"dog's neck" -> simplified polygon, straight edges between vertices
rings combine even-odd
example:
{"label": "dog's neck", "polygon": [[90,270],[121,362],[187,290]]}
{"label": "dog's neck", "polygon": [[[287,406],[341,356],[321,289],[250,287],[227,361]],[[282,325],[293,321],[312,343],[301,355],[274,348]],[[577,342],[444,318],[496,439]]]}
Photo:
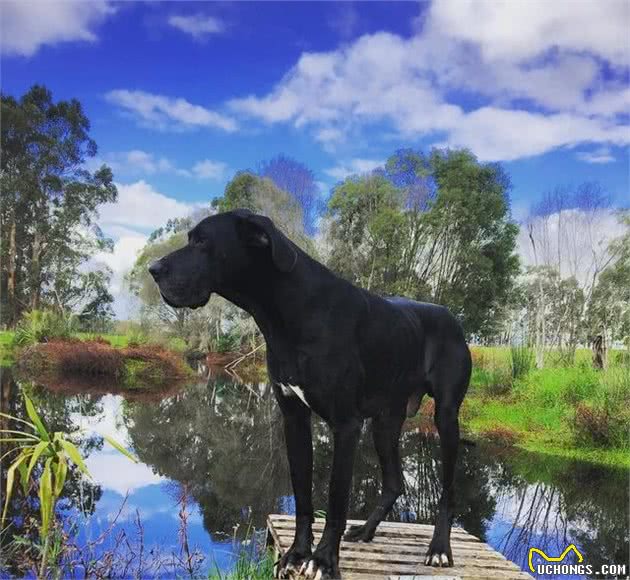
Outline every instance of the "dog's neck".
{"label": "dog's neck", "polygon": [[[304,338],[311,338],[313,318],[308,316],[308,303],[317,295],[321,297],[327,294],[322,290],[333,280],[339,281],[338,277],[321,264],[300,251],[297,263],[292,271],[288,273],[275,272],[271,277],[268,271],[255,272],[251,282],[227,289],[222,289],[219,293],[228,300],[252,315],[261,331],[269,348],[279,355],[284,352],[290,352]],[[319,270],[318,276],[309,275],[315,269]],[[318,281],[317,287],[313,286],[313,279]]]}

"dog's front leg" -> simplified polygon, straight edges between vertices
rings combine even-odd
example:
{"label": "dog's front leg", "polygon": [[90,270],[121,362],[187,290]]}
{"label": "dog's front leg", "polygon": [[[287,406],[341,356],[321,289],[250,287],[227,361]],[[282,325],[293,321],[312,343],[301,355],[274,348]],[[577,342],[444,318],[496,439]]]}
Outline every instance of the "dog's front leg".
{"label": "dog's front leg", "polygon": [[276,575],[280,578],[288,578],[292,574],[296,575],[303,563],[310,557],[312,550],[312,525],[313,517],[312,494],[312,480],[313,458],[311,426],[310,421],[312,412],[301,402],[296,397],[293,401],[283,401],[282,409],[284,414],[284,428],[290,472],[296,504],[296,528],[294,541],[291,547],[283,556],[278,564]]}
{"label": "dog's front leg", "polygon": [[339,570],[339,547],[341,538],[345,530],[353,469],[354,455],[360,435],[362,421],[358,419],[349,419],[342,425],[333,427],[334,439],[334,448],[332,472],[330,481],[328,511],[323,535],[315,551],[303,568],[306,578],[313,578],[317,580],[336,579],[341,577]]}

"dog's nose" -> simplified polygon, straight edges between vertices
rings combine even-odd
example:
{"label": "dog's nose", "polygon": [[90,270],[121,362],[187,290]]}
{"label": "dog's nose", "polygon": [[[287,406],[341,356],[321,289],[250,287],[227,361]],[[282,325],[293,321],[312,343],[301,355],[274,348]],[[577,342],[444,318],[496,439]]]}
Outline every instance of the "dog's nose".
{"label": "dog's nose", "polygon": [[166,266],[164,264],[162,260],[158,260],[149,266],[149,271],[152,276],[156,281],[165,274],[166,270]]}

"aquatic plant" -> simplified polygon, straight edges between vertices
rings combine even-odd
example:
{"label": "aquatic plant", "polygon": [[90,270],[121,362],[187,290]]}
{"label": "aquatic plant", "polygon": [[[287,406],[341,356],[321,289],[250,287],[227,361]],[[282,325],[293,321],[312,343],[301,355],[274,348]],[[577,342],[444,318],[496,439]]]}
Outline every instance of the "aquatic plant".
{"label": "aquatic plant", "polygon": [[[15,444],[0,460],[4,459],[14,453],[16,454],[7,470],[5,498],[1,521],[3,529],[16,480],[16,472],[20,481],[23,493],[27,496],[32,486],[37,487],[40,510],[39,533],[42,544],[39,576],[44,578],[51,540],[51,530],[55,515],[55,507],[65,484],[70,463],[74,464],[85,476],[90,477],[89,473],[79,450],[66,434],[62,432],[51,433],[45,426],[29,397],[23,392],[25,407],[30,422],[4,413],[0,416],[23,425],[22,430],[14,429],[0,429],[0,442]],[[105,440],[121,453],[137,463],[136,458],[117,442],[108,436],[103,436]],[[37,483],[34,479],[33,474],[38,466],[43,466]]]}
{"label": "aquatic plant", "polygon": [[70,338],[77,327],[77,320],[73,315],[46,309],[48,310],[33,310],[24,314],[16,326],[15,334],[13,339],[16,345],[21,346],[25,346],[61,338]]}

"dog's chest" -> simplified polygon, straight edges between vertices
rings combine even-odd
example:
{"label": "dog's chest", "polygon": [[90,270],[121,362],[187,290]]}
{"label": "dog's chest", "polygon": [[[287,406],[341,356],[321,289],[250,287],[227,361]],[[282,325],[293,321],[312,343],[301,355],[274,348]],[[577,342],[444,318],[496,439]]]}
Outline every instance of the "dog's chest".
{"label": "dog's chest", "polygon": [[288,383],[277,383],[280,388],[283,396],[288,397],[296,397],[300,399],[306,406],[310,407],[305,395],[304,390],[299,386]]}

